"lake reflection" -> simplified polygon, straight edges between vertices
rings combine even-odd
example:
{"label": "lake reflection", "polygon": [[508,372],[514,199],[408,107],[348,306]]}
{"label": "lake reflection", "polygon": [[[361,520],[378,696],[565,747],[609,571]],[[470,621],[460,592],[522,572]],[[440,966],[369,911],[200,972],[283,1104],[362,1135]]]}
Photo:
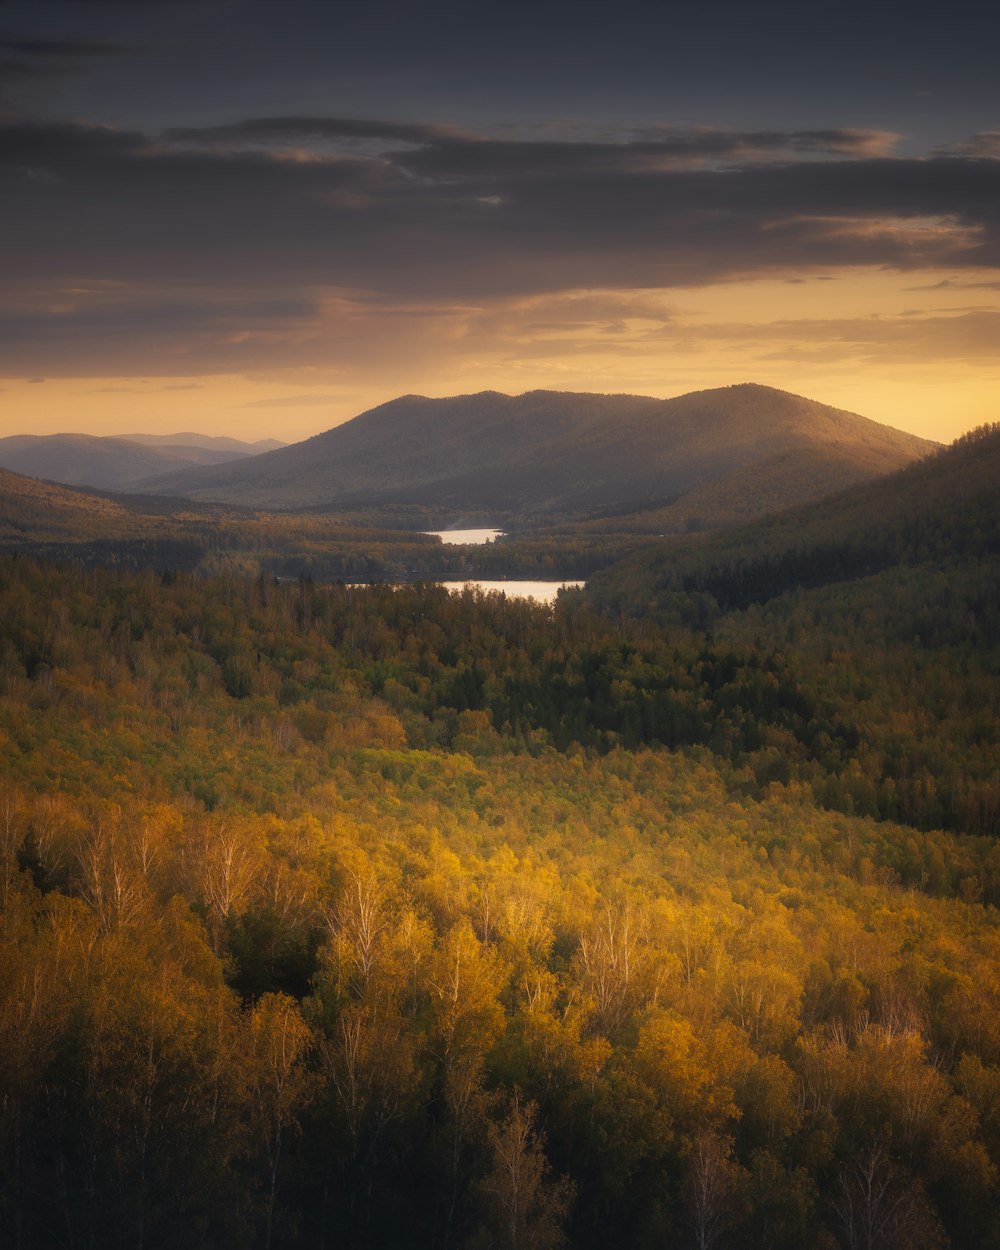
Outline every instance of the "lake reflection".
{"label": "lake reflection", "polygon": [[493,541],[504,533],[504,530],[488,528],[473,528],[471,529],[457,529],[442,531],[425,531],[422,532],[440,538],[443,543],[449,545],[479,545]]}
{"label": "lake reflection", "polygon": [[481,590],[485,592],[501,592],[509,597],[531,599],[544,604],[553,604],[561,588],[581,588],[586,584],[582,581],[483,580],[468,580],[466,581],[443,582],[437,583],[450,591],[461,591],[467,587]]}

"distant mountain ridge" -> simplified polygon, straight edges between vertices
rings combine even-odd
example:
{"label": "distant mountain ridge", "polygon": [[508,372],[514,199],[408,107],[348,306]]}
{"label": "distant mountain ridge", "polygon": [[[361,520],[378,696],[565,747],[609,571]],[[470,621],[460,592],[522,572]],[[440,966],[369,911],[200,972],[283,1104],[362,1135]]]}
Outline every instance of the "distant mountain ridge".
{"label": "distant mountain ridge", "polygon": [[[143,480],[140,489],[257,507],[289,509],[379,503],[432,504],[455,509],[491,510],[499,518],[543,519],[555,516],[595,516],[668,507],[691,491],[733,473],[774,462],[788,476],[781,458],[803,450],[812,453],[810,498],[817,498],[851,480],[878,476],[929,453],[937,444],[799,396],[749,383],[662,400],[643,396],[535,391],[516,396],[491,392],[437,399],[411,395],[392,400],[313,438],[246,461],[177,471]],[[764,480],[754,484],[766,498],[772,494]]]}
{"label": "distant mountain ridge", "polygon": [[267,451],[276,450],[289,444],[274,438],[259,439],[251,442],[221,435],[206,435],[195,432],[188,431],[172,434],[150,434],[146,433],[126,434],[115,436],[127,441],[154,446],[201,448],[223,451],[231,451],[238,455],[259,454]]}
{"label": "distant mountain ridge", "polygon": [[226,437],[216,437],[192,433],[179,435],[140,435],[125,437],[72,434],[38,435],[24,434],[0,438],[0,468],[66,485],[125,491],[133,489],[143,479],[183,467],[219,464],[253,456],[283,445],[272,439],[250,444]]}

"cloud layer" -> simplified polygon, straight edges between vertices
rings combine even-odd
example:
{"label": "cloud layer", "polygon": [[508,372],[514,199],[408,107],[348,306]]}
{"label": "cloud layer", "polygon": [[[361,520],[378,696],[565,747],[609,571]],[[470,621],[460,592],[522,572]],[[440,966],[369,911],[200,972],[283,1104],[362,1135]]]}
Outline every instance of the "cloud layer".
{"label": "cloud layer", "polygon": [[593,136],[557,126],[514,136],[399,120],[298,116],[252,118],[225,125],[176,128],[161,134],[15,116],[0,122],[0,245],[10,293],[0,321],[0,369],[9,374],[207,373],[364,360],[386,348],[385,319],[396,321],[401,339],[427,341],[430,320],[437,335],[467,334],[494,309],[573,291],[665,291],[775,276],[790,277],[859,268],[949,272],[948,282],[990,283],[1000,265],[1000,160],[993,159],[990,134],[925,158],[893,156],[894,134],[854,129],[732,131],[708,128],[648,127]]}

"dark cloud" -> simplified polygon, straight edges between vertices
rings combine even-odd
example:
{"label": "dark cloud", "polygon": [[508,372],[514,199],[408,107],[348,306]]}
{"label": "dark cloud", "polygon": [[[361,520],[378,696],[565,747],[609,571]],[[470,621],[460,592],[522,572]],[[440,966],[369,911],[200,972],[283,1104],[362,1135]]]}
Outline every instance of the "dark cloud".
{"label": "dark cloud", "polygon": [[369,139],[377,138],[422,144],[464,136],[468,133],[457,127],[368,119],[281,116],[279,117],[250,119],[231,124],[208,127],[171,128],[164,136],[171,140],[204,144],[286,143],[290,140]]}
{"label": "dark cloud", "polygon": [[26,60],[0,55],[0,91],[22,80],[32,80],[49,75],[52,71],[49,67],[41,66]]}
{"label": "dark cloud", "polygon": [[[880,119],[920,137],[922,147],[984,124],[995,107],[997,13],[979,0],[956,0],[941,21],[929,21],[899,0],[874,4],[848,0],[826,13],[786,0],[759,6],[730,0],[714,5],[649,4],[647,0],[548,0],[482,6],[463,0],[366,0],[365,4],[302,0],[280,5],[271,0],[9,0],[1,7],[6,38],[26,44],[74,44],[84,32],[108,45],[137,43],[149,53],[137,67],[129,57],[114,57],[63,92],[65,112],[151,128],[284,111],[439,118],[470,128],[548,119],[649,122],[686,117],[723,126],[818,130],[834,119]],[[917,91],[933,91],[934,107],[921,103]]]}
{"label": "dark cloud", "polygon": [[287,354],[286,334],[299,338],[301,330],[316,325],[316,305],[305,299],[206,296],[200,300],[181,301],[164,293],[140,303],[126,294],[83,306],[54,311],[13,306],[0,314],[0,364],[13,369],[15,361],[37,369],[54,360],[60,363],[55,372],[84,376],[104,372],[104,363],[113,359],[116,365],[141,360],[148,363],[148,372],[158,375],[194,375],[228,369],[251,369],[256,361],[273,361]]}
{"label": "dark cloud", "polygon": [[[356,348],[324,331],[325,301],[345,292],[353,302],[350,319],[391,315],[403,305],[482,300],[568,290],[695,286],[747,275],[793,276],[857,265],[917,269],[940,265],[968,280],[982,267],[1000,265],[1000,162],[956,155],[922,159],[886,157],[881,132],[842,130],[775,132],[675,131],[621,143],[501,139],[411,122],[285,117],[174,132],[157,138],[114,128],[16,120],[0,123],[0,251],[11,288],[6,311],[0,318],[0,351],[8,362],[27,351],[39,371],[54,354],[79,362],[90,350],[148,352],[171,373],[244,367],[253,359],[310,362]],[[314,141],[383,140],[397,147],[377,152],[317,150]],[[102,283],[98,294],[65,295],[66,288]]]}
{"label": "dark cloud", "polygon": [[117,42],[65,39],[0,37],[0,88],[79,73],[92,63],[103,58],[125,56],[138,50],[134,47]]}
{"label": "dark cloud", "polygon": [[187,325],[194,332],[228,330],[236,331],[309,318],[315,315],[316,305],[304,299],[270,298],[186,301],[168,300],[142,304],[126,301],[116,301],[84,311],[73,310],[44,312],[0,311],[0,342],[32,341],[41,335],[54,339],[74,335],[82,324],[91,330],[112,332],[173,330],[180,325]]}
{"label": "dark cloud", "polygon": [[1000,130],[980,131],[969,139],[961,142],[942,145],[936,149],[936,154],[946,156],[950,155],[955,156],[1000,160]]}
{"label": "dark cloud", "polygon": [[123,55],[136,51],[134,47],[122,43],[79,40],[20,39],[0,37],[0,53],[11,53],[44,60],[58,59],[62,60],[89,59],[95,57]]}
{"label": "dark cloud", "polygon": [[559,173],[566,169],[643,169],[666,161],[672,164],[787,159],[794,156],[870,156],[887,154],[899,139],[891,132],[848,128],[794,131],[733,131],[708,127],[655,127],[623,128],[608,141],[595,141],[564,134],[566,128],[551,127],[543,138],[497,138],[456,127],[372,119],[286,116],[252,119],[221,126],[168,129],[164,137],[172,141],[210,146],[263,145],[322,145],[343,140],[393,140],[420,148],[419,154],[411,154],[401,163],[432,177],[457,172],[468,175],[478,170],[495,175],[520,171]]}
{"label": "dark cloud", "polygon": [[28,169],[47,170],[56,175],[77,171],[91,175],[114,163],[120,166],[130,157],[149,147],[149,141],[139,132],[127,132],[106,126],[94,126],[57,122],[35,122],[19,117],[5,122],[0,118],[0,173]]}

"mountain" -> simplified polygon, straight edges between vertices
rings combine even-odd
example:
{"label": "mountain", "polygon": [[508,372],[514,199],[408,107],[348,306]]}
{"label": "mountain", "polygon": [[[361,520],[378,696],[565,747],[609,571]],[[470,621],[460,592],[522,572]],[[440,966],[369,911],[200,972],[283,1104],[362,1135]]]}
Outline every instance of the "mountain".
{"label": "mountain", "polygon": [[[53,561],[70,561],[84,565],[110,564],[120,568],[175,569],[194,567],[208,542],[191,543],[191,525],[182,525],[168,515],[142,513],[138,496],[111,497],[89,489],[76,490],[0,468],[0,558],[9,554],[21,554]],[[210,525],[194,526],[207,531]]]}
{"label": "mountain", "polygon": [[1000,601],[1000,590],[988,579],[982,562],[1000,557],[1000,423],[971,432],[934,454],[877,481],[860,484],[821,501],[768,516],[741,527],[675,541],[655,551],[635,554],[594,579],[592,592],[602,606],[644,614],[662,611],[682,597],[710,598],[720,610],[741,609],[794,591],[852,582],[903,567],[949,569],[967,566],[980,569],[983,590]]}
{"label": "mountain", "polygon": [[174,434],[126,434],[119,437],[125,440],[151,446],[162,446],[205,449],[232,452],[234,456],[254,455],[288,446],[283,441],[271,438],[248,442],[226,436],[210,436],[194,432],[183,432]]}
{"label": "mountain", "polygon": [[[0,439],[0,467],[31,476],[67,484],[115,490],[130,490],[145,478],[183,467],[215,465],[260,454],[265,448],[225,438],[217,439],[199,435],[161,436],[139,436],[133,439],[72,434],[16,435]],[[186,437],[196,441],[187,444],[168,440]]]}
{"label": "mountain", "polygon": [[798,448],[730,471],[692,488],[669,505],[614,517],[603,517],[572,524],[567,531],[579,534],[644,534],[664,536],[696,532],[746,522],[772,512],[814,501],[854,484],[871,480],[871,472],[858,458],[827,446]]}
{"label": "mountain", "polygon": [[97,524],[117,521],[125,514],[125,506],[100,495],[90,495],[0,468],[0,540],[24,537],[36,538],[41,535],[85,532]]}
{"label": "mountain", "polygon": [[[725,475],[759,466],[763,479],[788,453],[812,452],[810,498],[842,486],[844,470],[865,478],[887,472],[931,451],[934,444],[849,413],[779,390],[746,384],[661,400],[647,397],[534,391],[516,397],[493,392],[439,399],[410,395],[388,402],[309,440],[245,461],[166,474],[142,482],[144,490],[272,508],[402,503],[492,511],[498,519],[609,515],[663,507]],[[772,493],[764,479],[758,484],[762,498]]]}

